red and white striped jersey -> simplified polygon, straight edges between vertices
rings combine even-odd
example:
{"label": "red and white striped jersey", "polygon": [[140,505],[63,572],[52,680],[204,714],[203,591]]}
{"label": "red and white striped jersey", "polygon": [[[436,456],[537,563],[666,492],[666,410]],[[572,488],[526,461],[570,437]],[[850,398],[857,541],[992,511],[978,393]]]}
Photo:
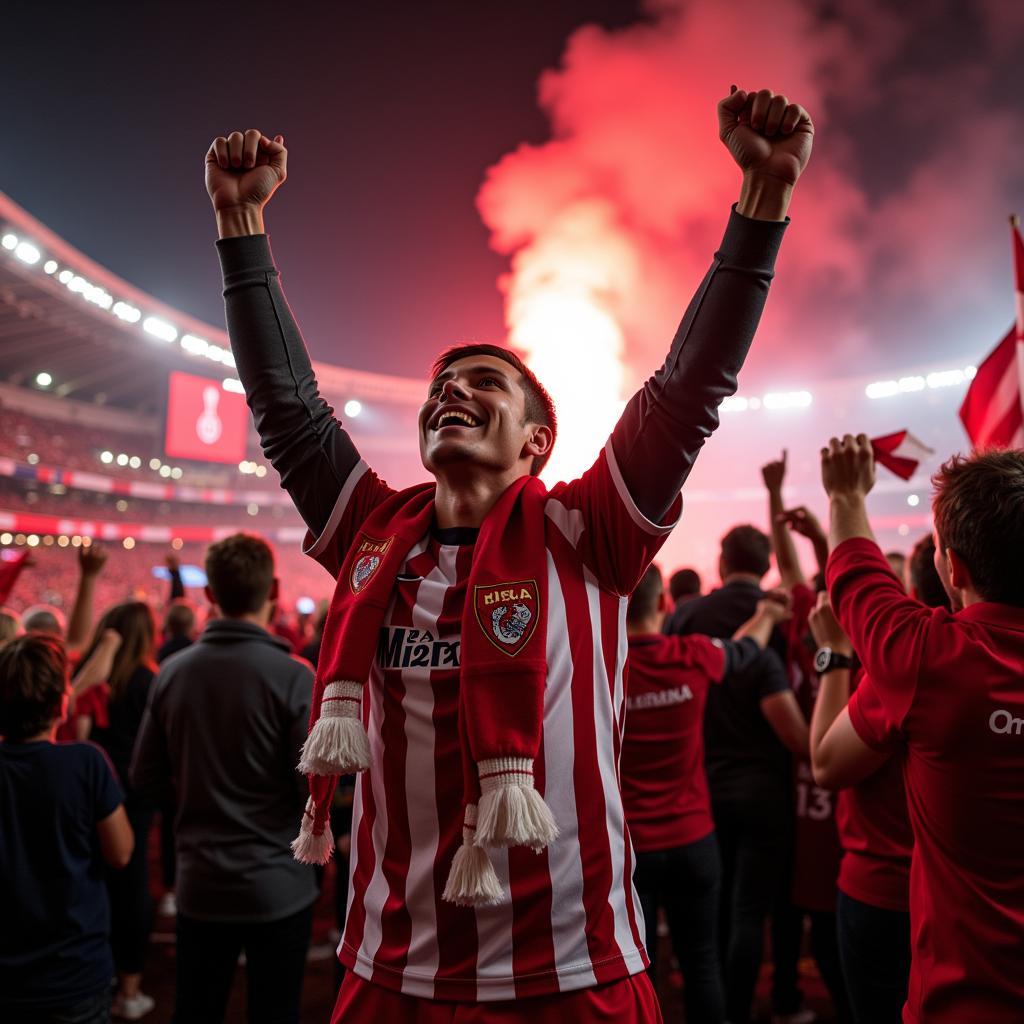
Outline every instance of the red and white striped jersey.
{"label": "red and white striped jersey", "polygon": [[[661,525],[646,520],[627,493],[609,444],[581,479],[550,489],[545,511],[548,582],[546,687],[542,744],[535,766],[536,783],[558,823],[560,836],[540,854],[521,848],[488,850],[508,899],[497,907],[465,908],[442,901],[442,893],[462,832],[462,771],[457,723],[461,622],[476,530],[434,531],[413,548],[399,572],[362,710],[371,748],[371,768],[360,776],[355,790],[348,916],[338,956],[357,976],[412,996],[463,1001],[501,1000],[581,989],[620,979],[646,969],[643,916],[632,883],[633,853],[621,802],[618,768],[624,710],[627,596],[678,519],[679,498]],[[392,491],[360,462],[345,483],[322,536],[308,539],[306,551],[336,576],[362,520]]]}

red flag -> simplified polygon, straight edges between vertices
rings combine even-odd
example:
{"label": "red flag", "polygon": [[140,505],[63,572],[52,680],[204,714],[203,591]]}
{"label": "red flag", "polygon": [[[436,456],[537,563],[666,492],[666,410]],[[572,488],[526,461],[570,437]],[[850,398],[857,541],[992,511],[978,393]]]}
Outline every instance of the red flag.
{"label": "red flag", "polygon": [[960,409],[960,417],[975,448],[995,446],[1017,448],[1024,448],[1024,245],[1016,217],[1011,218],[1016,290],[1016,323],[999,344],[980,365]]}
{"label": "red flag", "polygon": [[876,460],[902,479],[909,480],[913,475],[921,461],[934,452],[908,431],[904,430],[870,440]]}

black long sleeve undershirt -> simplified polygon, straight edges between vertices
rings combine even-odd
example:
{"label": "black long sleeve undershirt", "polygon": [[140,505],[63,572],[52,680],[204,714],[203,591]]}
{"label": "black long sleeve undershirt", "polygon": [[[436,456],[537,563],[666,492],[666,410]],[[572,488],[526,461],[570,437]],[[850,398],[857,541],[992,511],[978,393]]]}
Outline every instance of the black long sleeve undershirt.
{"label": "black long sleeve undershirt", "polygon": [[[747,219],[733,211],[720,248],[689,305],[674,338],[664,364],[630,400],[612,433],[612,443],[623,478],[641,513],[654,522],[663,519],[687,477],[704,442],[718,425],[718,404],[736,390],[737,376],[746,356],[765,303],[786,223]],[[320,393],[301,334],[285,298],[266,234],[222,239],[217,244],[222,266],[228,331],[237,367],[264,451],[311,531],[318,535],[325,526],[343,483],[360,458],[353,443]]]}

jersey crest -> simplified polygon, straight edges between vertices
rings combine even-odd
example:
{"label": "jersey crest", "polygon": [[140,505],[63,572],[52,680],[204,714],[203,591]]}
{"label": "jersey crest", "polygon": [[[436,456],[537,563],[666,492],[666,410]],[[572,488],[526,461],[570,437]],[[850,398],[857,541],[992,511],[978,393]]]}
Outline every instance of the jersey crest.
{"label": "jersey crest", "polygon": [[390,537],[383,540],[372,538],[365,534],[360,534],[358,545],[355,552],[353,565],[349,577],[350,588],[353,594],[358,594],[379,569],[382,559],[395,537]]}
{"label": "jersey crest", "polygon": [[474,587],[474,607],[478,624],[492,644],[504,653],[513,657],[525,647],[536,628],[541,613],[538,585],[533,579],[516,582]]}

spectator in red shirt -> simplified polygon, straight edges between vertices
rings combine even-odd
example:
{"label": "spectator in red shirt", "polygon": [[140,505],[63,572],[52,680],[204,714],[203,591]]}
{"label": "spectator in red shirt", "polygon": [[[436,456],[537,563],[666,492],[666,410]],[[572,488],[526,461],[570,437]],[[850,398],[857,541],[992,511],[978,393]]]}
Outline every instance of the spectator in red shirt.
{"label": "spectator in red shirt", "polygon": [[668,604],[660,569],[651,565],[630,597],[627,612],[629,652],[626,716],[620,775],[627,823],[637,856],[635,882],[644,914],[651,980],[656,978],[658,908],[664,907],[674,947],[685,981],[684,1000],[687,1021],[693,1024],[721,1024],[725,1010],[718,956],[717,923],[721,869],[704,767],[703,732],[704,709],[710,686],[721,682],[731,669],[740,669],[758,659],[776,625],[788,614],[785,602],[762,600],[754,617],[737,632],[735,641],[714,639],[702,635],[668,636],[660,634]]}
{"label": "spectator in red shirt", "polygon": [[817,747],[815,776],[830,785],[850,785],[867,776],[888,758],[887,744],[896,733],[904,742],[903,775],[915,847],[910,877],[912,963],[904,1023],[1020,1022],[1024,996],[1024,794],[1019,783],[1024,773],[1024,458],[1022,450],[991,451],[950,459],[935,477],[936,567],[956,611],[927,608],[905,593],[875,542],[866,513],[865,498],[874,483],[874,458],[868,438],[847,436],[822,451],[823,482],[831,500],[831,555],[828,568],[829,589],[836,616],[864,665],[866,676]]}
{"label": "spectator in red shirt", "polygon": [[[840,1024],[850,1021],[849,1003],[840,962],[836,921],[837,878],[841,853],[837,829],[835,794],[813,780],[809,750],[793,758],[794,826],[790,856],[772,914],[772,1005],[775,1024],[798,1022],[806,1018],[798,971],[806,917],[809,921],[812,954],[831,996]],[[829,553],[827,538],[816,516],[804,506],[786,510],[782,493],[789,453],[783,450],[781,459],[768,462],[762,468],[762,477],[767,491],[772,544],[782,587],[791,595],[792,615],[782,627],[789,681],[805,719],[809,722],[818,696],[819,680],[814,663],[814,647],[808,620],[816,602],[816,589],[824,588],[824,572]],[[793,533],[808,539],[815,554],[816,570],[813,585],[809,585],[798,556]]]}
{"label": "spectator in red shirt", "polygon": [[[838,883],[837,926],[843,970],[857,1024],[898,1024],[907,995],[911,960],[909,901],[909,881],[913,842],[902,777],[903,747],[901,735],[894,731],[891,744],[892,756],[871,775],[840,793],[837,812],[843,855]],[[833,615],[825,594],[809,619],[822,661],[832,667],[822,677],[822,688],[811,725],[811,756],[815,759],[827,731],[863,678],[863,670],[844,667],[844,660],[853,656],[852,645]],[[919,540],[905,564],[907,593],[929,607],[950,609],[950,599],[935,568],[935,543],[931,534]]]}

